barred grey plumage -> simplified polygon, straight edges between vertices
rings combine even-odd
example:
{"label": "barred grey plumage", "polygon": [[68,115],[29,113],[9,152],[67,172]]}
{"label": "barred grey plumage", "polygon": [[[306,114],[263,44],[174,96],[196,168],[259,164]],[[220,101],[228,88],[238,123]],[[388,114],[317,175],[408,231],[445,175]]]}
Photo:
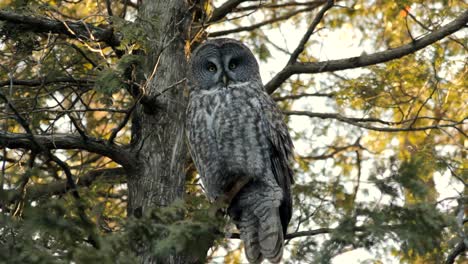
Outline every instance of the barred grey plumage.
{"label": "barred grey plumage", "polygon": [[206,42],[196,49],[192,55],[188,77],[190,89],[190,97],[187,112],[187,131],[192,157],[200,175],[208,197],[213,201],[221,198],[242,178],[248,177],[249,181],[240,190],[230,202],[228,212],[238,228],[245,247],[247,259],[252,263],[259,263],[265,258],[274,263],[279,262],[282,257],[284,236],[291,217],[292,205],[290,187],[293,181],[290,165],[293,147],[291,139],[281,113],[274,102],[264,89],[259,72],[258,63],[249,49],[241,43],[232,39],[214,39]]}

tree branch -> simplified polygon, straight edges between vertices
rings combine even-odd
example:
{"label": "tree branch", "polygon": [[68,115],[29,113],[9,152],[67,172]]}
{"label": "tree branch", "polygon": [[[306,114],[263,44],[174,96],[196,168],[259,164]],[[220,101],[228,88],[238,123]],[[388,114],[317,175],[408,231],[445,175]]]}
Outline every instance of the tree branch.
{"label": "tree branch", "polygon": [[[445,127],[454,127],[457,125],[466,124],[465,121],[468,117],[465,117],[459,121],[454,121],[448,124],[439,124],[430,126],[418,127],[403,127],[399,128],[383,127],[379,127],[367,124],[365,123],[380,123],[385,125],[392,126],[404,124],[410,122],[412,120],[405,120],[398,122],[392,122],[379,119],[375,118],[360,118],[348,117],[335,113],[317,113],[305,111],[282,111],[286,115],[291,115],[306,116],[314,118],[329,119],[334,119],[359,127],[366,129],[385,132],[391,132],[414,131],[420,131],[432,129],[437,129]],[[428,117],[422,117],[418,119],[429,119]]]}
{"label": "tree branch", "polygon": [[248,26],[235,28],[234,29],[224,30],[209,33],[209,37],[217,37],[239,32],[246,31],[251,31],[266,25],[281,21],[286,20],[296,15],[301,13],[310,11],[314,9],[320,5],[314,6],[296,10],[288,13],[282,16],[266,20],[262,22]]}
{"label": "tree branch", "polygon": [[208,22],[209,23],[217,22],[218,21],[222,19],[241,3],[247,1],[245,0],[229,0],[227,1],[219,7],[215,9],[214,10]]}
{"label": "tree branch", "polygon": [[109,17],[112,17],[113,15],[112,7],[111,2],[110,0],[107,0],[105,1],[106,5],[107,12]]}
{"label": "tree branch", "polygon": [[[117,163],[130,170],[134,169],[138,162],[137,161],[130,152],[123,148],[115,145],[106,144],[106,142],[94,138],[88,137],[85,141],[80,135],[64,134],[53,134],[49,135],[34,135],[35,142],[48,149],[75,149],[84,150],[102,155],[110,158]],[[29,134],[9,133],[11,132],[0,131],[0,147],[5,147],[13,149],[20,148],[35,150],[37,148],[30,139]]]}
{"label": "tree branch", "polygon": [[139,102],[140,102],[141,96],[140,96],[127,111],[125,115],[123,120],[118,124],[116,128],[112,129],[112,132],[108,140],[109,143],[112,144],[114,143],[114,140],[119,132],[119,131],[123,129],[130,119]]}
{"label": "tree branch", "polygon": [[451,22],[444,26],[423,37],[405,45],[392,49],[367,55],[365,54],[360,56],[343,59],[318,62],[298,63],[287,65],[265,85],[265,89],[270,93],[272,93],[286,80],[291,76],[295,74],[308,73],[308,74],[334,71],[357,68],[381,63],[400,58],[404,56],[415,52],[426,47],[439,40],[465,27],[468,22],[468,11],[464,11],[461,15]]}
{"label": "tree branch", "polygon": [[308,93],[296,94],[281,96],[273,96],[272,99],[278,102],[279,101],[283,101],[291,99],[299,99],[305,97],[325,97],[332,98],[336,95],[335,94],[331,92],[329,93],[322,93],[318,92],[316,93]]}
{"label": "tree branch", "polygon": [[[79,217],[84,223],[90,227],[93,227],[94,225],[90,218],[86,214],[84,205],[82,201],[73,179],[73,176],[69,167],[67,164],[51,152],[49,148],[44,147],[40,142],[38,142],[31,129],[27,120],[21,116],[16,108],[9,100],[6,96],[1,93],[0,92],[0,96],[10,108],[14,113],[18,122],[23,128],[27,132],[26,136],[28,141],[33,148],[31,149],[34,153],[31,158],[30,168],[32,168],[34,163],[34,158],[37,153],[44,153],[48,159],[53,161],[62,169],[66,176],[66,186],[70,189],[76,205]],[[96,239],[96,234],[93,228],[93,231],[91,231],[88,239],[93,246],[97,249],[100,247],[98,242]],[[24,187],[30,177],[27,177],[21,189],[21,193],[23,193]],[[18,212],[20,212],[15,209],[14,215]],[[18,210],[21,207],[17,207]]]}
{"label": "tree branch", "polygon": [[79,85],[84,85],[89,86],[94,84],[94,80],[84,79],[78,79],[67,77],[58,77],[56,78],[45,78],[30,80],[23,80],[13,79],[4,81],[0,81],[0,87],[5,86],[13,85],[32,86],[36,86],[52,84],[57,83],[69,83]]}
{"label": "tree branch", "polygon": [[19,80],[15,79],[4,81],[0,81],[0,87],[10,85],[36,86],[57,83],[68,83],[80,85],[93,85],[94,81],[93,80],[85,79],[78,79],[66,77],[56,77],[58,78],[50,79],[45,78],[33,80]]}
{"label": "tree branch", "polygon": [[[303,231],[300,231],[292,233],[286,234],[285,239],[292,239],[300,237],[308,236],[312,236],[322,234],[326,234],[331,233],[336,230],[332,228],[319,228],[319,229]],[[355,231],[361,231],[365,229],[360,227],[355,227]]]}
{"label": "tree branch", "polygon": [[[300,231],[286,234],[285,238],[286,240],[300,237],[309,236],[313,236],[323,234],[329,234],[339,229],[331,228],[319,228],[317,229],[304,231]],[[357,232],[366,230],[366,227],[360,226],[353,228],[353,231]],[[240,237],[238,233],[232,233],[234,234],[230,234],[229,238],[235,239],[239,239]],[[390,226],[382,226],[386,228],[392,227]]]}
{"label": "tree branch", "polygon": [[322,160],[330,158],[332,158],[337,154],[346,151],[354,149],[356,150],[360,149],[364,149],[366,148],[362,147],[358,139],[354,144],[349,145],[345,146],[337,147],[330,146],[329,148],[334,149],[330,152],[325,152],[325,153],[313,156],[313,155],[306,156],[302,156],[300,157],[301,159],[312,160]]}
{"label": "tree branch", "polygon": [[334,4],[334,0],[328,0],[326,4],[320,10],[314,19],[306,32],[303,37],[294,51],[291,55],[289,60],[287,64],[291,64],[296,63],[297,59],[302,52],[304,51],[306,43],[307,43],[310,37],[313,33],[325,14]]}
{"label": "tree branch", "polygon": [[[101,169],[93,170],[78,178],[76,184],[77,187],[88,187],[92,185],[96,180],[103,181],[124,182],[125,168],[107,168],[105,169]],[[46,184],[35,184],[28,186],[25,192],[28,200],[34,200],[38,199],[42,197],[49,197],[53,195],[59,195],[67,193],[69,190],[67,180],[61,180]],[[4,204],[10,204],[16,200],[20,198],[20,194],[19,190],[6,190],[4,191],[6,195],[0,195],[3,199]]]}
{"label": "tree branch", "polygon": [[457,245],[449,254],[445,263],[446,264],[451,264],[455,263],[456,258],[461,254],[466,251],[466,247],[464,241],[459,242]]}
{"label": "tree branch", "polygon": [[253,5],[242,7],[236,8],[232,11],[238,12],[242,12],[260,9],[260,8],[265,9],[271,9],[284,8],[296,6],[307,6],[321,4],[322,4],[328,1],[326,0],[315,0],[317,1],[299,2],[289,2],[277,4],[278,3],[269,3],[261,2],[261,3],[257,5]]}
{"label": "tree branch", "polygon": [[105,28],[93,26],[83,22],[63,21],[54,20],[44,17],[37,17],[20,14],[8,11],[4,11],[0,10],[0,20],[6,21],[21,27],[21,30],[42,33],[46,33],[50,32],[58,34],[63,34],[67,36],[81,38],[92,41],[104,42],[113,47],[120,45],[120,38],[113,32],[113,28]]}

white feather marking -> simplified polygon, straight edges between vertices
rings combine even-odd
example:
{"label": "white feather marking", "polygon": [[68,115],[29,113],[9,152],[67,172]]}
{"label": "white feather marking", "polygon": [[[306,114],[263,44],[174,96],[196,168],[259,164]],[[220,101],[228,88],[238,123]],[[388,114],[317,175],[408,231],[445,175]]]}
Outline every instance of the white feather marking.
{"label": "white feather marking", "polygon": [[251,82],[243,82],[239,83],[236,83],[228,85],[229,88],[238,88],[246,86],[250,86]]}
{"label": "white feather marking", "polygon": [[208,90],[201,90],[199,91],[200,95],[211,95],[219,92],[225,87],[221,87],[221,88],[212,89]]}
{"label": "white feather marking", "polygon": [[205,90],[200,90],[199,96],[214,96],[214,105],[208,106],[206,107],[212,109],[210,114],[205,108],[205,116],[206,122],[208,129],[213,130],[213,125],[214,119],[220,106],[220,101],[221,103],[220,97],[223,96],[227,98],[227,103],[231,103],[232,89],[247,87],[250,87],[251,82],[242,82],[240,83],[234,83],[227,86],[229,87],[220,87],[215,89]]}
{"label": "white feather marking", "polygon": [[206,114],[206,116],[207,128],[211,130],[212,128],[213,130],[213,124],[214,118],[218,109],[220,105],[220,99],[219,95],[215,95],[214,100],[214,105],[210,107],[209,105],[208,108],[212,108],[211,114],[210,112],[209,114],[207,110],[205,110]]}
{"label": "white feather marking", "polygon": [[212,95],[220,92],[224,92],[229,88],[239,88],[248,86],[250,87],[251,82],[243,82],[239,83],[236,83],[230,84],[226,87],[219,86],[218,88],[206,90],[201,90],[199,91],[200,95]]}

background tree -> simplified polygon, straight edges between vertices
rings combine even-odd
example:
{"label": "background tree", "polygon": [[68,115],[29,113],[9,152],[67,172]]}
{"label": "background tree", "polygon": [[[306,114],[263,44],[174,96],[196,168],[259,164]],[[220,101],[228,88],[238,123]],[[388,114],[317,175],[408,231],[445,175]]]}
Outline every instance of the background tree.
{"label": "background tree", "polygon": [[[466,230],[467,102],[466,26],[468,21],[467,5],[462,1],[265,1],[129,1],[12,1],[0,3],[0,87],[1,125],[0,223],[0,258],[13,263],[40,262],[44,263],[67,262],[180,263],[222,261],[238,263],[241,257],[235,234],[225,240],[224,219],[213,219],[190,160],[184,137],[184,114],[187,95],[185,80],[186,62],[191,50],[207,37],[231,37],[243,40],[261,60],[267,89],[285,111],[297,146],[296,184],[294,188],[295,210],[288,237],[286,261],[325,262],[352,249],[366,249],[372,253],[376,263],[386,262],[388,258],[411,263],[462,263],[467,245]],[[320,51],[353,44],[361,54],[329,60]],[[352,43],[330,43],[341,31],[354,38]]]}

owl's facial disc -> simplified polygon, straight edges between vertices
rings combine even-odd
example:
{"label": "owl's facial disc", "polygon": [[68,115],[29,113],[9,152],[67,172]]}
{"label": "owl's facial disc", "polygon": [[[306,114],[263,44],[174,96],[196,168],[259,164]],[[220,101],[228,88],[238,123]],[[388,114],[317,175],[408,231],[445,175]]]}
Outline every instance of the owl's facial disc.
{"label": "owl's facial disc", "polygon": [[239,42],[226,39],[216,39],[208,41],[195,50],[191,62],[191,71],[190,78],[194,88],[205,90],[216,90],[223,87],[229,88],[242,87],[238,85],[249,83],[262,90],[262,85],[257,61],[249,49]]}

